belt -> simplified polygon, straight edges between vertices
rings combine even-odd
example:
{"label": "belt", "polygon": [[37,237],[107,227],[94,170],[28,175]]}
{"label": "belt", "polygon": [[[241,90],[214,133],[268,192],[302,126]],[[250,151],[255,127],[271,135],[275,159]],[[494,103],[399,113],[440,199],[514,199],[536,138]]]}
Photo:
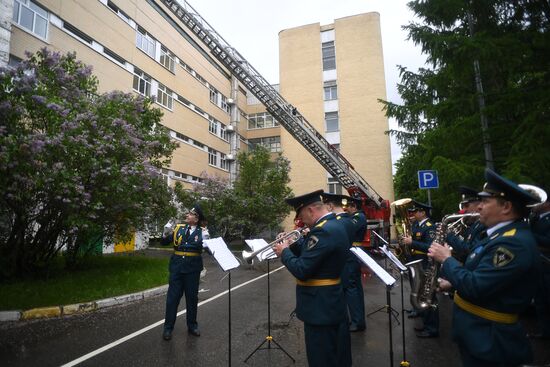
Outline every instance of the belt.
{"label": "belt", "polygon": [[414,255],[425,255],[428,253],[418,250],[414,249],[410,252]]}
{"label": "belt", "polygon": [[357,247],[363,246],[363,243],[361,242],[354,242],[353,241],[352,246]]}
{"label": "belt", "polygon": [[178,251],[174,251],[174,254],[180,256],[199,256],[202,254],[195,252]]}
{"label": "belt", "polygon": [[297,285],[304,286],[327,286],[340,284],[341,280],[340,278],[336,278],[332,279],[328,278],[330,279],[309,279],[305,281],[300,280],[296,278]]}
{"label": "belt", "polygon": [[454,297],[454,302],[457,306],[466,311],[470,313],[485,319],[496,322],[501,323],[508,324],[512,324],[517,322],[519,317],[518,314],[503,313],[487,309],[471,303],[461,298],[456,291]]}

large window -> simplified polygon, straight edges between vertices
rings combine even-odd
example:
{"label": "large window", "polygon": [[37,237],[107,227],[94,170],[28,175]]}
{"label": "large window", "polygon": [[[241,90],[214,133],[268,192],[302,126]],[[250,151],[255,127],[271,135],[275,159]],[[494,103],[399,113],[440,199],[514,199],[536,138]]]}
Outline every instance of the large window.
{"label": "large window", "polygon": [[173,109],[173,92],[169,89],[167,88],[163,85],[159,83],[157,94],[157,102],[163,106],[169,109]]}
{"label": "large window", "polygon": [[142,27],[138,26],[136,34],[136,46],[147,54],[153,58],[155,58],[156,47],[156,43],[155,39],[148,34]]}
{"label": "large window", "polygon": [[161,45],[160,62],[164,67],[172,72],[174,72],[174,67],[175,63],[174,60],[174,56],[168,49]]}
{"label": "large window", "polygon": [[210,86],[209,96],[210,100],[213,104],[218,105],[218,91],[214,88]]}
{"label": "large window", "polygon": [[325,115],[326,132],[332,132],[339,131],[339,121],[338,112],[326,112]]}
{"label": "large window", "polygon": [[334,45],[334,41],[332,41],[328,42],[322,43],[322,48],[323,66],[323,70],[331,70],[336,68],[335,49]]}
{"label": "large window", "polygon": [[281,147],[280,136],[276,136],[272,137],[268,137],[252,139],[249,139],[249,145],[252,150],[255,146],[260,145],[265,147],[271,152],[281,152]]}
{"label": "large window", "polygon": [[325,82],[324,85],[324,100],[334,100],[338,99],[337,88],[336,83],[335,81],[331,81],[329,82]]}
{"label": "large window", "polygon": [[220,163],[221,163],[219,167],[225,170],[229,170],[229,166],[230,162],[226,159],[226,155],[222,153],[220,153],[220,158],[221,156]]}
{"label": "large window", "polygon": [[135,68],[134,70],[133,89],[139,93],[145,96],[149,97],[151,94],[151,77],[139,69]]}
{"label": "large window", "polygon": [[30,0],[15,0],[13,10],[13,21],[22,27],[28,30],[34,34],[44,39],[47,39],[48,25],[48,12]]}
{"label": "large window", "polygon": [[217,136],[226,141],[228,140],[227,136],[226,125],[225,125],[219,121],[211,117],[209,117],[209,132]]}
{"label": "large window", "polygon": [[270,128],[279,126],[279,124],[273,117],[273,116],[266,112],[262,112],[264,113],[250,114],[248,117],[248,129],[253,129]]}

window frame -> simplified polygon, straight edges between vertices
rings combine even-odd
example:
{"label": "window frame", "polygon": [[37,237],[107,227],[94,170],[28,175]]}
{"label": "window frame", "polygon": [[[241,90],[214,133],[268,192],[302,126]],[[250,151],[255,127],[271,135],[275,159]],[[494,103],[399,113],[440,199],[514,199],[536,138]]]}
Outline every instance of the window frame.
{"label": "window frame", "polygon": [[334,41],[330,41],[326,42],[323,42],[321,46],[322,52],[322,57],[323,71],[336,69],[336,61],[335,48]]}
{"label": "window frame", "polygon": [[175,73],[175,55],[163,45],[161,45],[159,63],[165,67],[168,70],[173,73]]}
{"label": "window frame", "polygon": [[[149,97],[151,97],[152,79],[148,74],[137,68],[134,68],[133,90],[144,96]],[[145,86],[145,91],[142,91],[142,82]],[[138,80],[138,88],[140,89],[136,89],[136,80]]]}
{"label": "window frame", "polygon": [[158,83],[157,91],[157,95],[156,102],[162,106],[170,110],[174,109],[173,108],[173,91],[164,85],[160,83]]}
{"label": "window frame", "polygon": [[[50,13],[42,7],[31,0],[14,0],[13,4],[13,8],[11,20],[20,27],[26,30],[36,36],[44,40],[47,40],[49,29],[49,21]],[[30,29],[27,25],[21,23],[22,8],[24,7],[26,11],[32,13],[32,20],[30,25]],[[44,34],[38,33],[37,29],[37,17],[44,22]]]}
{"label": "window frame", "polygon": [[147,31],[140,26],[136,26],[136,47],[154,59],[156,54],[156,39],[151,36]]}
{"label": "window frame", "polygon": [[[339,116],[338,111],[333,111],[335,112],[325,112],[325,132],[336,132],[340,131],[339,124]],[[336,121],[336,128],[329,128],[334,122],[332,121]],[[332,117],[336,116],[335,117],[335,118]]]}

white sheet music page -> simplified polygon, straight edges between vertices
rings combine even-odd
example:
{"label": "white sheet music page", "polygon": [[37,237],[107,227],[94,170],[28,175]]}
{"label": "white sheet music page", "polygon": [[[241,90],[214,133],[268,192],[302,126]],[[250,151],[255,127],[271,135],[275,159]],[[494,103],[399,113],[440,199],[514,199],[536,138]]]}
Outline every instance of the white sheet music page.
{"label": "white sheet music page", "polygon": [[231,252],[221,237],[210,239],[203,241],[203,246],[209,248],[214,257],[223,270],[226,271],[239,267],[239,262],[235,256]]}
{"label": "white sheet music page", "polygon": [[353,247],[349,250],[360,259],[362,263],[369,267],[385,284],[391,286],[396,282],[396,279],[394,278],[388,273],[373,259],[364,251],[358,248]]}
{"label": "white sheet music page", "polygon": [[386,245],[384,245],[379,248],[383,251],[383,252],[395,265],[399,270],[403,271],[407,271],[407,267],[401,263],[401,261],[390,251],[388,249]]}
{"label": "white sheet music page", "polygon": [[[253,253],[254,252],[267,246],[268,246],[268,243],[263,239],[247,239],[249,240],[244,240],[251,249]],[[270,248],[256,255],[256,258],[260,261],[262,261],[266,259],[272,259],[277,257],[273,250]]]}

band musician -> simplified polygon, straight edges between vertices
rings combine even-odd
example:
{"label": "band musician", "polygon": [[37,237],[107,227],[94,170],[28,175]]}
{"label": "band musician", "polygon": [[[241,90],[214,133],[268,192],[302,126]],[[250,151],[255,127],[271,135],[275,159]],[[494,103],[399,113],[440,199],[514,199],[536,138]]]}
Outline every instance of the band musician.
{"label": "band musician", "polygon": [[304,322],[304,331],[307,357],[309,366],[322,367],[331,367],[352,366],[350,336],[347,323],[346,306],[340,277],[349,251],[349,241],[344,227],[337,223],[335,215],[329,212],[322,201],[322,189],[301,196],[286,199],[286,202],[294,208],[296,215],[310,230],[299,248],[289,248],[290,244],[284,241],[275,245],[274,250],[288,270],[296,279],[296,317]]}

